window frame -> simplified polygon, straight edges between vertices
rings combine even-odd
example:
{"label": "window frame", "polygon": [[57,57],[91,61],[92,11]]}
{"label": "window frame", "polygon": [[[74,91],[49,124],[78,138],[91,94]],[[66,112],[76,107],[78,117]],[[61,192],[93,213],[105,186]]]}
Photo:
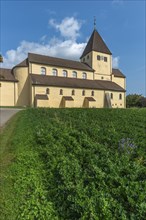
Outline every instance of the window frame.
{"label": "window frame", "polygon": [[46,75],[46,67],[41,67],[41,75]]}
{"label": "window frame", "polygon": [[91,96],[94,96],[94,90],[91,91]]}
{"label": "window frame", "polygon": [[[68,75],[68,71],[66,70],[64,70],[62,71],[63,77],[67,77]],[[64,74],[65,73],[67,74]]]}
{"label": "window frame", "polygon": [[72,94],[73,97],[75,94],[75,90],[73,89],[71,94]]}
{"label": "window frame", "polygon": [[[52,71],[52,75],[54,76],[58,76],[58,70],[55,68],[53,68]],[[54,72],[55,71],[57,72]],[[54,73],[55,73],[55,74],[54,75]]]}
{"label": "window frame", "polygon": [[[72,71],[72,76],[73,78],[77,78],[77,72],[76,71]],[[75,75],[74,76],[74,74],[75,74]]]}
{"label": "window frame", "polygon": [[50,94],[50,89],[48,88],[46,88],[46,94],[50,95],[48,94]]}
{"label": "window frame", "polygon": [[[88,73],[84,72],[82,74],[82,79],[87,79],[87,74]],[[85,77],[84,78],[84,76],[85,76]]]}
{"label": "window frame", "polygon": [[122,100],[122,94],[120,92],[119,96],[119,100]]}
{"label": "window frame", "polygon": [[82,90],[82,96],[85,96],[85,90]]}
{"label": "window frame", "polygon": [[63,95],[63,89],[60,89],[60,95]]}

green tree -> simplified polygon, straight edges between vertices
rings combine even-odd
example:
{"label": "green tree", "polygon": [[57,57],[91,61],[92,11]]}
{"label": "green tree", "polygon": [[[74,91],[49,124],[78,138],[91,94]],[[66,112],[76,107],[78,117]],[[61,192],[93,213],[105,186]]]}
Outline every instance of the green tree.
{"label": "green tree", "polygon": [[136,94],[129,94],[128,96],[127,94],[126,101],[126,107],[130,108],[131,107],[142,107],[141,101],[143,97],[144,98],[142,95]]}

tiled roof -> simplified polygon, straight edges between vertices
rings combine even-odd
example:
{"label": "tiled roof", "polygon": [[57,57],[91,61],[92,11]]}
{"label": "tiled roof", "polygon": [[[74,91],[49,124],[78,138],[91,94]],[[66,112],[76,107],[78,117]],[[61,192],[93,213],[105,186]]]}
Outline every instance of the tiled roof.
{"label": "tiled roof", "polygon": [[44,76],[36,74],[30,74],[31,80],[33,85],[49,86],[60,87],[77,88],[94,89],[105,90],[122,91],[124,92],[125,90],[121,87],[115,83],[110,81],[100,80],[93,80],[81,79],[65,77],[51,76],[44,75],[46,76]]}
{"label": "tiled roof", "polygon": [[78,61],[76,61],[64,59],[53,57],[36,54],[30,53],[28,55],[28,61],[32,63],[38,63],[44,65],[42,64],[46,65],[50,65],[56,67],[70,68],[71,69],[81,70],[93,72],[94,71],[91,67],[84,63],[82,63]]}
{"label": "tiled roof", "polygon": [[112,69],[112,74],[116,77],[126,78],[124,74],[118,69]]}
{"label": "tiled roof", "polygon": [[73,101],[74,99],[70,96],[63,96],[63,98],[67,101]]}
{"label": "tiled roof", "polygon": [[48,96],[43,94],[36,94],[35,98],[37,99],[44,100],[48,100]]}
{"label": "tiled roof", "polygon": [[103,40],[99,33],[95,30],[94,30],[85,48],[81,57],[79,58],[81,58],[88,54],[89,52],[94,51],[103,53],[108,54],[112,55],[110,54],[112,54]]}
{"label": "tiled roof", "polygon": [[18,67],[27,67],[28,65],[28,58],[24,60],[20,63],[18,64],[13,68]]}
{"label": "tiled roof", "polygon": [[92,97],[84,97],[89,101],[97,101]]}
{"label": "tiled roof", "polygon": [[0,68],[0,81],[5,81],[14,82],[18,82],[18,79],[17,81],[12,73],[11,69]]}

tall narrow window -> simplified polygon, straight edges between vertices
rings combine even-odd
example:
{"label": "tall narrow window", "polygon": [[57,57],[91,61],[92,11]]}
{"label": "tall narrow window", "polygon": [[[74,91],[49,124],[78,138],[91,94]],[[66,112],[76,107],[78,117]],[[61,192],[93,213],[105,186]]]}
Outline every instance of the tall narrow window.
{"label": "tall narrow window", "polygon": [[52,69],[52,74],[53,76],[57,76],[58,72],[57,69]]}
{"label": "tall narrow window", "polygon": [[107,57],[104,57],[104,62],[107,62]]}
{"label": "tall narrow window", "polygon": [[67,77],[67,71],[65,70],[63,70],[63,77]]}
{"label": "tall narrow window", "polygon": [[119,98],[121,101],[122,97],[122,94],[119,94]]}
{"label": "tall narrow window", "polygon": [[41,75],[46,75],[46,68],[45,67],[41,67]]}
{"label": "tall narrow window", "polygon": [[50,91],[48,87],[46,90],[46,94],[50,94]]}
{"label": "tall narrow window", "polygon": [[87,79],[87,75],[84,71],[82,74],[82,78],[85,79]]}
{"label": "tall narrow window", "polygon": [[91,96],[94,96],[94,91],[91,91]]}
{"label": "tall narrow window", "polygon": [[60,89],[60,95],[63,95],[63,91],[64,90]]}
{"label": "tall narrow window", "polygon": [[82,96],[85,96],[85,90],[82,91]]}
{"label": "tall narrow window", "polygon": [[97,60],[100,60],[100,55],[97,55]]}
{"label": "tall narrow window", "polygon": [[75,94],[75,90],[72,90],[72,96],[76,95]]}
{"label": "tall narrow window", "polygon": [[72,77],[75,78],[77,78],[77,72],[75,71],[72,72]]}
{"label": "tall narrow window", "polygon": [[113,93],[111,93],[111,99],[113,99]]}

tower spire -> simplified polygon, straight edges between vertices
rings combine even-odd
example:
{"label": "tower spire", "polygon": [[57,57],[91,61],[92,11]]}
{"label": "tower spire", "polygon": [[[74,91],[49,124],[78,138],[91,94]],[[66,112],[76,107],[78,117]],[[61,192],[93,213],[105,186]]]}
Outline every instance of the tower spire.
{"label": "tower spire", "polygon": [[96,17],[94,15],[94,30],[96,30]]}

